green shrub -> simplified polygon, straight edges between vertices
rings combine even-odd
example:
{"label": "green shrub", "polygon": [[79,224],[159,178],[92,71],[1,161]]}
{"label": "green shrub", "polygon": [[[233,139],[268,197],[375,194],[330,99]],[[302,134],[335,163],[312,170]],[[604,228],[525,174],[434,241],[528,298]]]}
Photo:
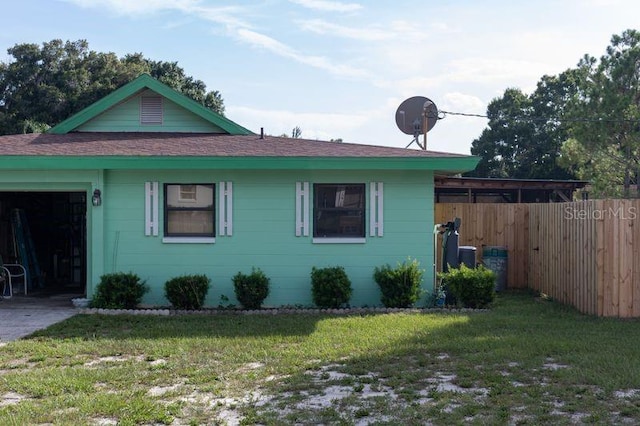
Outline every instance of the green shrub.
{"label": "green shrub", "polygon": [[133,273],[128,273],[119,272],[102,275],[100,281],[96,288],[96,291],[91,302],[91,306],[96,308],[117,309],[134,309],[142,300],[143,295],[149,290],[144,281],[141,281],[139,277]]}
{"label": "green shrub", "polygon": [[173,278],[167,281],[164,286],[165,296],[174,308],[179,309],[198,309],[202,308],[206,296],[210,287],[210,279],[205,275],[196,275],[186,275]]}
{"label": "green shrub", "polygon": [[438,274],[447,289],[459,304],[468,308],[483,308],[489,306],[495,299],[496,273],[481,265],[476,268],[470,268],[462,263],[459,268],[450,268],[448,272]]}
{"label": "green shrub", "polygon": [[381,301],[385,307],[396,308],[405,308],[413,306],[419,299],[422,293],[421,284],[424,271],[420,269],[418,260],[409,260],[399,264],[394,268],[387,264],[381,267],[376,267],[374,273],[374,279],[380,288],[381,292]]}
{"label": "green shrub", "polygon": [[312,289],[312,296],[314,304],[322,308],[339,308],[349,303],[352,292],[351,282],[348,277],[343,267],[337,266],[335,267],[317,268],[313,267],[311,275]]}
{"label": "green shrub", "polygon": [[249,309],[259,309],[269,293],[269,287],[270,279],[260,269],[252,268],[252,272],[248,275],[238,272],[233,278],[234,289],[237,300],[241,303],[244,308]]}

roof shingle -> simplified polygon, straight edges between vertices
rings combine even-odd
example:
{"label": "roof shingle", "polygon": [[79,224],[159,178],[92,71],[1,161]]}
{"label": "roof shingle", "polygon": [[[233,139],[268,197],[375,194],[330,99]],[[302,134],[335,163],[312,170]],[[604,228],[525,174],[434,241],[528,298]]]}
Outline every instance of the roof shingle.
{"label": "roof shingle", "polygon": [[263,139],[258,135],[237,135],[190,133],[153,133],[107,132],[102,133],[84,132],[62,134],[27,134],[0,136],[0,155],[5,156],[137,156],[174,157],[179,156],[220,157],[321,157],[372,158],[416,158],[469,157],[458,154],[380,146],[267,136]]}

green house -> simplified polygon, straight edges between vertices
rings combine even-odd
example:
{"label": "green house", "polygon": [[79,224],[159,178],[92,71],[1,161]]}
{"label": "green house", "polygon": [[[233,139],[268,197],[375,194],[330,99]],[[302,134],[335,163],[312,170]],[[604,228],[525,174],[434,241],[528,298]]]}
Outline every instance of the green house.
{"label": "green house", "polygon": [[380,306],[380,294],[372,275],[375,267],[415,258],[425,270],[424,289],[431,290],[433,283],[434,174],[455,174],[475,168],[477,157],[417,150],[258,135],[193,101],[144,74],[44,133],[0,136],[0,252],[6,263],[27,258],[29,274],[28,293],[77,293],[91,297],[103,273],[135,272],[151,287],[143,302],[150,305],[167,305],[163,284],[170,278],[186,274],[206,274],[213,282],[205,304],[214,307],[227,298],[235,303],[232,278],[238,271],[249,272],[253,266],[262,269],[271,279],[271,292],[264,305],[311,305],[310,274],[312,267],[343,266],[353,284],[352,306]]}

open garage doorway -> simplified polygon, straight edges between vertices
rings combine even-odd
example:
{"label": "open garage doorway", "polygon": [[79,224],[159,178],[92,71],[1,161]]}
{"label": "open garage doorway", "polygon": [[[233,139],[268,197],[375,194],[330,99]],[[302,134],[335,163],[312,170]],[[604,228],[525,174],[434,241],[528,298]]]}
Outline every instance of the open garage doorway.
{"label": "open garage doorway", "polygon": [[19,263],[26,267],[29,275],[28,295],[82,294],[86,292],[86,192],[0,191],[0,254],[5,263]]}

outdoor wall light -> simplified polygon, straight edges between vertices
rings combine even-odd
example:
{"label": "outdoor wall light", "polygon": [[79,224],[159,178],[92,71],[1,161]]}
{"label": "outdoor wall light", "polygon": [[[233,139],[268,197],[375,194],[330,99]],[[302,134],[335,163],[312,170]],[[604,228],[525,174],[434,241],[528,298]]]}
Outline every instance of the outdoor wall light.
{"label": "outdoor wall light", "polygon": [[99,189],[95,189],[93,193],[92,200],[92,205],[95,206],[100,206],[102,202],[101,196],[101,192]]}

